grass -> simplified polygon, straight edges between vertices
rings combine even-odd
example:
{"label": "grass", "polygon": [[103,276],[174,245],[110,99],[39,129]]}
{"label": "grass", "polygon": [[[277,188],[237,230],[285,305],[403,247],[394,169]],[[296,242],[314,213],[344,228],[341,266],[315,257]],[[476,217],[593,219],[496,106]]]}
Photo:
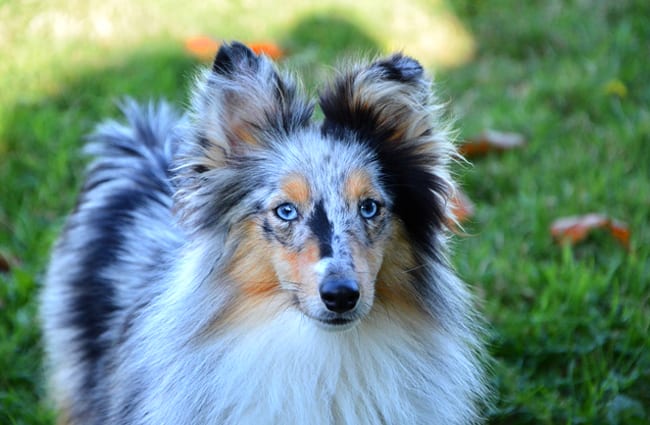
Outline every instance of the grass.
{"label": "grass", "polygon": [[[0,1],[0,151],[0,256],[10,264],[0,274],[0,424],[50,424],[55,420],[45,401],[36,302],[48,253],[66,214],[73,207],[85,160],[78,153],[84,136],[101,117],[116,116],[115,100],[126,93],[137,98],[166,97],[183,105],[196,62],[182,51],[183,37],[205,33],[228,39],[275,39],[291,52],[283,65],[306,75],[310,89],[327,74],[338,55],[381,52],[400,45],[436,71],[439,89],[457,118],[461,138],[489,128],[519,132],[529,140],[526,148],[479,159],[471,166],[456,170],[478,210],[466,229],[470,236],[458,239],[453,257],[461,274],[479,295],[490,324],[488,339],[495,358],[493,380],[497,394],[488,418],[490,424],[641,424],[650,422],[650,155],[650,3],[642,0],[600,1],[553,1],[459,0],[447,3],[410,1],[396,9],[361,0],[349,9],[342,0],[316,7],[304,0],[280,9],[265,1],[203,5],[145,2],[129,6],[116,1],[92,2],[56,0],[45,3]],[[607,233],[599,232],[575,247],[554,245],[548,229],[555,217],[599,211],[628,222],[631,230],[630,249],[622,249]]]}

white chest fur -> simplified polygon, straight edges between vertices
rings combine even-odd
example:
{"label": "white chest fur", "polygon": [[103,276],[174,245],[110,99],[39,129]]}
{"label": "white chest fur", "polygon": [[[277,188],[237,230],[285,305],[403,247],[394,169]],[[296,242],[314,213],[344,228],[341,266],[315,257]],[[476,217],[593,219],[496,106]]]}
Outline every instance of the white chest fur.
{"label": "white chest fur", "polygon": [[273,320],[253,327],[233,329],[197,344],[185,344],[166,356],[165,376],[157,385],[158,390],[149,395],[149,405],[158,407],[147,412],[146,423],[167,424],[239,424],[453,424],[470,423],[474,415],[472,397],[480,383],[471,352],[464,343],[440,332],[431,326],[420,328],[383,317],[379,319],[372,315],[356,327],[346,332],[331,332],[321,329],[296,311],[287,311]]}

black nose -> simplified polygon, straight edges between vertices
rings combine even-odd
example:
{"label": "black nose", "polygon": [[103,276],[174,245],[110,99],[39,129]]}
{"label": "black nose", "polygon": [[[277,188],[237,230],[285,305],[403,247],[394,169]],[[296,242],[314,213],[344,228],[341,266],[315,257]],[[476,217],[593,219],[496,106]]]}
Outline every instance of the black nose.
{"label": "black nose", "polygon": [[325,280],[320,287],[320,296],[325,305],[328,310],[338,313],[343,313],[354,309],[360,296],[358,285],[356,281],[348,279],[331,278]]}

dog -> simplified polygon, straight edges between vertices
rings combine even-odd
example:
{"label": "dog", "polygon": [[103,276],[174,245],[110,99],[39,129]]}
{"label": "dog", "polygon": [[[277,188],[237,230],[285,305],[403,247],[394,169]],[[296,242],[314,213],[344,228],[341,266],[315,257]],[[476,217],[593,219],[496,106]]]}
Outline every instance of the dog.
{"label": "dog", "polygon": [[448,167],[457,155],[443,113],[432,92],[431,81],[418,61],[400,53],[345,69],[320,91],[317,102],[323,119],[312,118],[315,103],[308,100],[297,83],[264,56],[258,56],[240,42],[222,44],[211,67],[199,72],[187,113],[181,114],[165,102],[140,105],[129,99],[121,104],[128,123],[105,122],[90,136],[86,151],[93,156],[79,200],[53,250],[42,293],[41,310],[50,387],[60,424],[183,425],[195,424],[474,424],[481,420],[486,391],[481,321],[466,285],[456,276],[446,257],[452,214],[449,200],[456,187]]}

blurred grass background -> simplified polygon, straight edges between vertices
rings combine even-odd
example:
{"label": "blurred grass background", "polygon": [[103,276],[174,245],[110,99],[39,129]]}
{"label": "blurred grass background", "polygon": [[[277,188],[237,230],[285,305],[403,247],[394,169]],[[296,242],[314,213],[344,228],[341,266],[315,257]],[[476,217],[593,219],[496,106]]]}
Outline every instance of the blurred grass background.
{"label": "blurred grass background", "polygon": [[[51,424],[55,418],[45,402],[36,296],[51,246],[75,200],[85,161],[78,153],[84,136],[99,119],[117,116],[115,100],[127,94],[139,99],[166,97],[180,105],[186,104],[188,86],[198,63],[182,47],[186,38],[202,34],[225,40],[274,41],[288,52],[280,65],[298,71],[312,92],[331,74],[338,57],[375,55],[399,48],[421,60],[436,77],[439,92],[458,121],[460,140],[488,128],[523,133],[529,142],[524,149],[488,156],[456,171],[478,211],[466,228],[468,236],[457,239],[453,260],[480,298],[490,324],[488,339],[496,360],[492,380],[497,393],[488,417],[491,424],[646,424],[650,422],[650,5],[647,0],[534,0],[526,2],[499,0],[409,0],[392,3],[366,0],[315,2],[300,0],[281,5],[265,0],[199,2],[90,0],[0,0],[0,321],[0,424]],[[632,234],[629,250],[622,249],[608,233],[599,232],[575,247],[553,244],[548,227],[556,217],[599,211],[628,222]]]}

